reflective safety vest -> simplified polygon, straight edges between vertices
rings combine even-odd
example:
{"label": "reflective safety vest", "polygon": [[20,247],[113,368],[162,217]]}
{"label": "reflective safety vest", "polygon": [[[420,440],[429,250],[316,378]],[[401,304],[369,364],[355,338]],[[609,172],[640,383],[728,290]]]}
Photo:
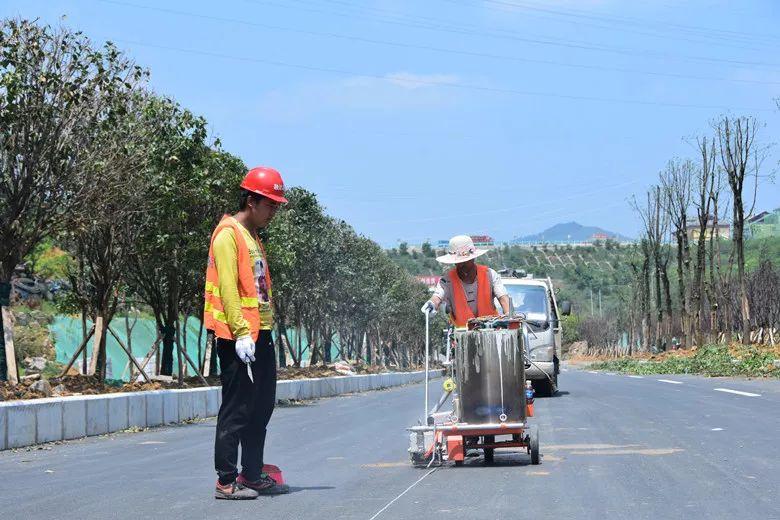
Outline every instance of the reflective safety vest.
{"label": "reflective safety vest", "polygon": [[[208,263],[206,272],[204,318],[204,325],[207,330],[213,330],[216,337],[231,340],[236,339],[228,324],[220,293],[218,272],[215,263],[213,248],[213,243],[218,234],[226,227],[233,229],[237,248],[238,272],[237,288],[241,302],[241,312],[244,319],[248,322],[251,335],[254,341],[258,340],[260,328],[269,328],[270,324],[263,323],[259,306],[259,302],[254,273],[254,267],[248,246],[242,232],[234,218],[225,215],[212,234],[208,256]],[[271,279],[266,260],[265,276],[270,300],[271,293]],[[266,254],[259,240],[257,243],[264,258]],[[271,319],[270,303],[263,303],[270,308],[266,319]]]}
{"label": "reflective safety vest", "polygon": [[477,313],[476,317],[467,302],[464,288],[456,269],[452,269],[448,274],[451,284],[452,303],[453,307],[451,311],[450,318],[453,323],[456,327],[463,328],[467,327],[469,319],[477,317],[498,315],[494,305],[488,267],[483,265],[476,265],[477,271],[476,284],[477,282]]}

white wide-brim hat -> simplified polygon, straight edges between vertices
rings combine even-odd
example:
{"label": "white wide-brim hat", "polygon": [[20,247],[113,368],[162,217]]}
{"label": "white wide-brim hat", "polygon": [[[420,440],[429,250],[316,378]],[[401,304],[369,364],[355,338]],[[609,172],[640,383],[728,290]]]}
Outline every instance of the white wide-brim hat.
{"label": "white wide-brim hat", "polygon": [[437,261],[444,264],[456,264],[465,262],[476,258],[486,253],[488,250],[477,250],[470,236],[461,235],[450,238],[447,254],[437,257]]}

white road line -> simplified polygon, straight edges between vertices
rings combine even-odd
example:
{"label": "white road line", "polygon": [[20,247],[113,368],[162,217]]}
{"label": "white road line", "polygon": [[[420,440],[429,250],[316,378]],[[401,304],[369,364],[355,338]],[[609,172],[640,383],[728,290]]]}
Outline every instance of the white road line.
{"label": "white road line", "polygon": [[761,397],[761,394],[752,393],[724,388],[716,388],[713,390],[717,391],[735,394],[738,395],[746,396],[751,397]]}
{"label": "white road line", "polygon": [[564,372],[568,372],[568,370],[569,369],[565,368],[560,369]]}
{"label": "white road line", "polygon": [[683,384],[682,382],[678,381],[663,379],[658,379],[657,381],[666,383],[675,384]]}
{"label": "white road line", "polygon": [[386,510],[395,502],[399,499],[424,479],[438,469],[438,467],[435,467],[425,474],[396,497],[387,504],[373,516],[368,520],[374,520],[382,513]]}
{"label": "white road line", "polygon": [[594,371],[588,371],[588,373],[593,374],[598,374],[598,372]]}
{"label": "white road line", "polygon": [[723,428],[712,428],[711,431],[723,431]]}
{"label": "white road line", "polygon": [[642,376],[632,375],[627,376],[630,378],[639,379],[643,379],[643,377]]}

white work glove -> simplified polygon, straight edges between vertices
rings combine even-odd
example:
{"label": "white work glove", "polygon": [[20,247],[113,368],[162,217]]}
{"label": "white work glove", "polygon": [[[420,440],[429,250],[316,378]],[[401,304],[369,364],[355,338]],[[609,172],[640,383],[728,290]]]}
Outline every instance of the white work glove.
{"label": "white work glove", "polygon": [[433,315],[437,313],[435,306],[431,300],[429,300],[422,306],[421,311],[424,314],[428,314]]}
{"label": "white work glove", "polygon": [[236,352],[237,356],[242,362],[247,363],[251,361],[255,361],[255,344],[251,337],[252,336],[242,336],[236,340]]}

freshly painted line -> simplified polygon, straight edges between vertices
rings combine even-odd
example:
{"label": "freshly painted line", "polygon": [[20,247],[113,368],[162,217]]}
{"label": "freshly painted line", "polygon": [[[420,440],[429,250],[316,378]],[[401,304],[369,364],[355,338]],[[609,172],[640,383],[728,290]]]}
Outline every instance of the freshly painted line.
{"label": "freshly painted line", "polygon": [[716,388],[713,390],[717,391],[735,394],[738,395],[746,396],[751,397],[761,397],[761,394],[746,392],[735,390],[724,388]]}
{"label": "freshly painted line", "polygon": [[594,371],[588,371],[588,373],[593,374],[598,374],[598,372]]}
{"label": "freshly painted line", "polygon": [[643,377],[642,376],[632,375],[627,376],[630,378],[639,379],[643,379]]}
{"label": "freshly painted line", "polygon": [[712,428],[711,431],[723,431],[723,428]]}
{"label": "freshly painted line", "polygon": [[682,382],[678,381],[669,380],[663,379],[659,379],[656,381],[663,382],[673,384],[683,384]]}
{"label": "freshly painted line", "polygon": [[390,507],[390,506],[424,479],[434,472],[439,468],[437,467],[432,469],[407,488],[401,493],[387,504],[368,520],[374,520],[382,513]]}

